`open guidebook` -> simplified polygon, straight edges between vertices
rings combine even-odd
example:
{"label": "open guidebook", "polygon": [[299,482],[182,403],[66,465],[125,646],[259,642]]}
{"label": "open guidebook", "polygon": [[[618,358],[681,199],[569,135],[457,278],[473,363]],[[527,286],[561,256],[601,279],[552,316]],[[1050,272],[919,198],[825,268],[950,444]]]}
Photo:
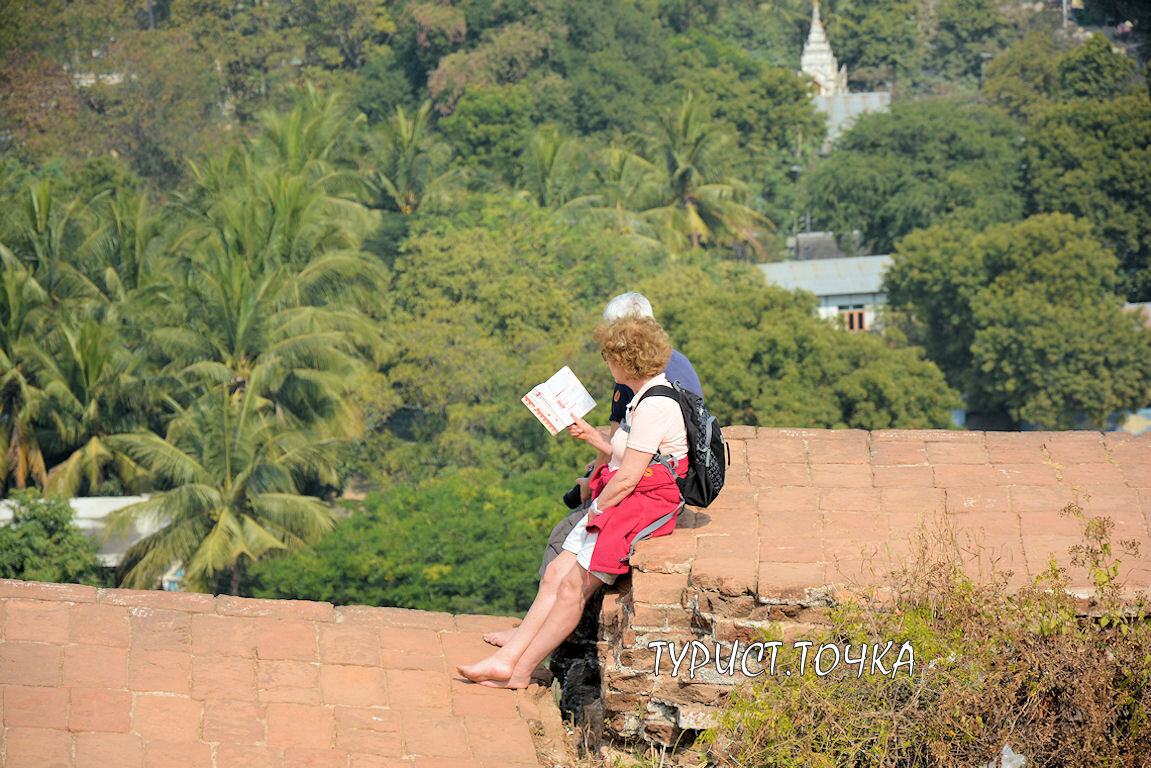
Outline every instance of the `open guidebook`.
{"label": "open guidebook", "polygon": [[573,423],[572,414],[582,417],[595,406],[595,401],[590,395],[569,367],[565,366],[545,382],[535,387],[523,397],[522,401],[553,436]]}

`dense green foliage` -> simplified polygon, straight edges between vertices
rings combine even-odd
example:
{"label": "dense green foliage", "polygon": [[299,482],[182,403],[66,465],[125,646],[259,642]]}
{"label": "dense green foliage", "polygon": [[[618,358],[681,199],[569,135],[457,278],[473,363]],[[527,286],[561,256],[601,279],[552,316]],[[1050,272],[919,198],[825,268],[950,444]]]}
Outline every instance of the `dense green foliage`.
{"label": "dense green foliage", "polygon": [[920,338],[929,356],[944,370],[950,383],[965,393],[969,407],[980,412],[1000,413],[1048,427],[1070,427],[1083,417],[1100,426],[1113,411],[1144,406],[1151,383],[1151,337],[1138,315],[1124,312],[1114,288],[1118,280],[1115,256],[1091,236],[1088,222],[1060,214],[1034,216],[1018,224],[998,225],[982,233],[966,228],[935,227],[908,235],[901,243],[885,282],[892,307],[912,315],[912,336]]}
{"label": "dense green foliage", "polygon": [[[812,299],[768,288],[749,262],[781,258],[799,219],[846,234],[858,228],[869,248],[911,254],[934,225],[961,240],[1033,214],[1072,212],[1100,270],[1089,323],[1053,322],[1035,302],[1062,291],[1060,277],[1033,269],[1027,301],[1003,301],[995,316],[970,310],[948,340],[991,369],[980,402],[1020,418],[1046,420],[1073,407],[1093,417],[1134,401],[1143,368],[1130,354],[1063,368],[1057,394],[1002,366],[1017,342],[1048,351],[1064,341],[1034,341],[1037,325],[1079,340],[1097,326],[1124,340],[1105,290],[1146,298],[1146,97],[1134,95],[1132,65],[1098,38],[1078,47],[1053,38],[1044,13],[1012,15],[983,0],[829,0],[821,7],[831,41],[857,86],[893,84],[892,112],[861,119],[827,158],[817,154],[826,129],[796,68],[812,9],[807,0],[421,2],[410,0],[176,0],[136,5],[55,1],[15,4],[0,20],[0,282],[0,491],[32,485],[77,494],[153,492],[153,501],[120,517],[156,511],[168,525],[136,548],[121,578],[143,586],[177,558],[196,588],[290,590],[289,565],[305,557],[320,574],[340,573],[342,550],[324,531],[379,526],[392,536],[360,535],[365,559],[410,564],[365,593],[349,582],[339,599],[458,610],[524,608],[544,522],[586,456],[572,440],[547,438],[518,399],[566,362],[601,402],[592,420],[604,420],[610,380],[589,339],[606,298],[630,288],[647,292],[678,347],[692,358],[714,411],[730,423],[859,428],[948,426],[958,387],[976,397],[919,317],[904,333],[848,334],[814,317]],[[483,568],[445,542],[449,572],[427,565],[442,532],[421,528],[418,510],[444,510],[458,502],[474,510],[476,527],[522,541]],[[350,478],[376,483],[404,506],[375,499],[338,525],[323,510]],[[1040,242],[1020,252],[1041,261],[1049,256]]]}
{"label": "dense green foliage", "polygon": [[937,100],[896,104],[889,113],[863,115],[838,143],[837,151],[806,177],[807,205],[817,226],[837,232],[849,232],[854,226],[863,232],[865,245],[874,253],[889,253],[897,240],[917,229],[949,221],[978,228],[1021,217],[1020,128],[1000,112],[979,104]]}
{"label": "dense green foliage", "polygon": [[543,472],[521,474],[497,483],[481,469],[453,470],[437,480],[390,487],[384,492],[370,494],[364,503],[311,551],[258,564],[251,570],[246,592],[258,597],[309,599],[344,604],[415,606],[458,613],[512,613],[523,610],[534,598],[542,545],[561,510],[555,499],[556,476]]}
{"label": "dense green foliage", "polygon": [[41,497],[35,489],[14,493],[6,503],[11,511],[11,521],[0,527],[0,578],[60,583],[77,583],[106,587],[108,580],[98,556],[96,544],[82,533],[73,522],[73,512],[66,499],[58,496]]}

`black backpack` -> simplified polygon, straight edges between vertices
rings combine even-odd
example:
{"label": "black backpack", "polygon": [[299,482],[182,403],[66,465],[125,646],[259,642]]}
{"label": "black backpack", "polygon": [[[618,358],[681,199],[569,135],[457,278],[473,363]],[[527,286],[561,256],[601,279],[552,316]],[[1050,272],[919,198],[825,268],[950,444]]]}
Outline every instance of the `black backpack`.
{"label": "black backpack", "polygon": [[[684,501],[692,506],[707,507],[716,497],[724,486],[726,465],[729,461],[719,425],[715,418],[706,408],[698,395],[681,387],[678,381],[669,386],[659,385],[650,388],[637,403],[652,395],[670,397],[679,403],[686,429],[688,448],[689,467],[685,477],[676,479]],[[671,468],[667,458],[657,455],[655,459]]]}

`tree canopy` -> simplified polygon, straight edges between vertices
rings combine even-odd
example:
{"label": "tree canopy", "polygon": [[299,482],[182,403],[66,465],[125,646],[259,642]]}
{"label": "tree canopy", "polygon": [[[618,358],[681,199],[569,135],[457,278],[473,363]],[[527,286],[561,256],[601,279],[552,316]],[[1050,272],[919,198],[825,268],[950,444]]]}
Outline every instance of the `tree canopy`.
{"label": "tree canopy", "polygon": [[912,336],[921,340],[930,358],[944,371],[950,383],[964,393],[969,407],[982,413],[1003,413],[1012,420],[1065,429],[1084,419],[1102,427],[1113,411],[1144,406],[1151,386],[1151,331],[1143,326],[1139,315],[1123,311],[1123,300],[1113,291],[1118,280],[1115,255],[1092,236],[1090,223],[1064,214],[1048,214],[979,231],[957,227],[934,227],[911,234],[900,243],[884,283],[893,308],[910,315]]}

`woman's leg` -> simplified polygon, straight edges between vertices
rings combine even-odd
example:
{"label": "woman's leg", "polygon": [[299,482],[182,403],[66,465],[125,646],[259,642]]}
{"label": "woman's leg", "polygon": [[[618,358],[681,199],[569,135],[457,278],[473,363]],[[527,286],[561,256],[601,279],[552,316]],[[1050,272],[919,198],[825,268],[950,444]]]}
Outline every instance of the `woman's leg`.
{"label": "woman's leg", "polygon": [[576,554],[568,551],[562,551],[549,565],[540,583],[537,596],[520,626],[516,628],[501,648],[485,659],[472,665],[456,667],[460,674],[476,682],[489,679],[504,680],[509,678],[517,661],[544,623],[556,602],[560,588],[569,572],[573,570],[581,570],[576,561]]}
{"label": "woman's leg", "polygon": [[515,663],[507,679],[495,678],[477,681],[490,687],[509,688],[526,688],[530,683],[532,674],[536,667],[565,640],[578,625],[587,601],[603,584],[597,577],[588,577],[588,572],[580,565],[569,571],[560,585],[556,599],[547,619]]}

